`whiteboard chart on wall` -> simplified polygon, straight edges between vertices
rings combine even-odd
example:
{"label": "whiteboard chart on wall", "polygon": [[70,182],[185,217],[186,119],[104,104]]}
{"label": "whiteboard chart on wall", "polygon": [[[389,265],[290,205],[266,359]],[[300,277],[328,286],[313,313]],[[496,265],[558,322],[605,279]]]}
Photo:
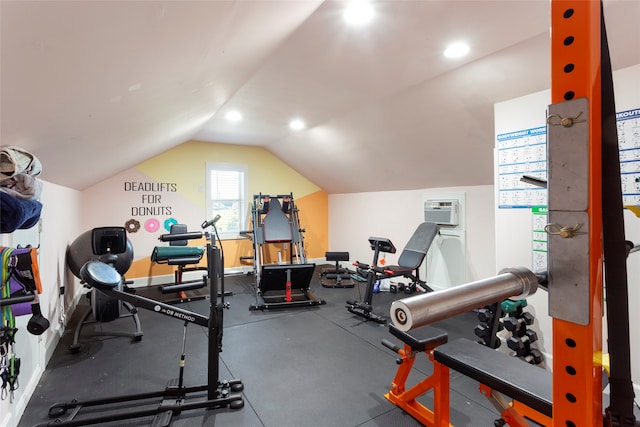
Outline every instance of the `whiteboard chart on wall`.
{"label": "whiteboard chart on wall", "polygon": [[[532,128],[498,134],[496,138],[496,145],[498,156],[498,207],[502,209],[527,208],[547,205],[547,189],[520,180],[524,175],[546,181],[547,179],[546,125]],[[616,113],[620,155],[621,181],[623,197],[623,205],[640,206],[640,109],[633,109]]]}
{"label": "whiteboard chart on wall", "polygon": [[640,205],[640,109],[622,111],[616,114],[620,154],[621,181],[623,197],[623,204],[626,206],[631,205],[636,206]]}
{"label": "whiteboard chart on wall", "polygon": [[548,235],[544,228],[548,223],[548,211],[546,206],[534,206],[531,208],[532,218],[532,271],[538,272],[547,270]]}
{"label": "whiteboard chart on wall", "polygon": [[522,182],[520,178],[524,175],[547,181],[546,126],[533,128],[515,131],[497,135],[498,167],[498,202],[499,208],[528,208],[532,206],[547,205],[547,194],[546,189]]}

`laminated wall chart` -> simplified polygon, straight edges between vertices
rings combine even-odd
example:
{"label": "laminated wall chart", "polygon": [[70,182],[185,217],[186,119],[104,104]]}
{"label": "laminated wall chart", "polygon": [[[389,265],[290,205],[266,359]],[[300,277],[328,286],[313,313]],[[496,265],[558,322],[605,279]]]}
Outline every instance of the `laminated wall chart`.
{"label": "laminated wall chart", "polygon": [[[498,155],[498,207],[502,209],[525,208],[532,210],[533,225],[533,263],[537,271],[546,269],[546,233],[541,232],[546,223],[547,189],[519,181],[525,175],[547,181],[546,125],[497,135],[496,144]],[[624,206],[640,206],[640,108],[616,113],[616,117],[620,156],[621,182]]]}
{"label": "laminated wall chart", "polygon": [[[519,181],[523,174],[547,181],[546,136],[546,125],[497,135],[498,169],[498,208],[529,208],[533,206],[547,206],[547,189]],[[621,177],[623,198],[623,205],[629,205],[640,206],[640,108],[616,113],[617,128],[619,141]]]}

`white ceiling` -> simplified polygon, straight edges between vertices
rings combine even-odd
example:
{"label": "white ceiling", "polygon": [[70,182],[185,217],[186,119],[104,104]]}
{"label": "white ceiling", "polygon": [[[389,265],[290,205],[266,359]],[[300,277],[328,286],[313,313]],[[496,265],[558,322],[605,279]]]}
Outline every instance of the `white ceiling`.
{"label": "white ceiling", "polygon": [[[493,104],[550,88],[549,0],[491,1],[373,1],[376,12],[373,22],[365,27],[349,27],[342,18],[345,1],[300,0],[296,1],[0,1],[1,34],[1,144],[21,146],[35,153],[43,164],[43,180],[81,190],[188,140],[262,146],[329,193],[340,193],[490,184],[493,180]],[[607,0],[604,5],[613,69],[640,64],[640,0]],[[465,39],[471,46],[471,54],[460,61],[441,56],[446,43]],[[307,129],[295,133],[286,124],[294,115],[307,121]],[[232,125],[223,118],[231,109],[242,110],[244,119]]]}

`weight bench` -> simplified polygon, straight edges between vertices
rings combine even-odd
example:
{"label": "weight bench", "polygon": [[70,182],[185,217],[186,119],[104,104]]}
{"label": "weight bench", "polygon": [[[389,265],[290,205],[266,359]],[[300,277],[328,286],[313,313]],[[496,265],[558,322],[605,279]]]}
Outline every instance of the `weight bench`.
{"label": "weight bench", "polygon": [[367,281],[364,301],[346,300],[346,307],[349,312],[381,324],[386,323],[386,319],[372,312],[373,306],[374,287],[377,280],[401,276],[412,279],[412,283],[408,285],[403,285],[404,292],[409,294],[417,290],[418,285],[426,292],[434,291],[419,277],[419,270],[435,237],[439,232],[439,227],[436,223],[428,222],[422,222],[417,228],[403,250],[398,260],[398,265],[377,266],[380,252],[396,254],[396,248],[389,238],[369,237],[369,245],[374,252],[373,261],[370,265],[357,261],[353,264],[356,266],[358,275],[366,277]]}
{"label": "weight bench", "polygon": [[342,268],[339,263],[341,261],[349,261],[349,252],[326,252],[325,255],[326,260],[335,262],[335,268],[324,268],[320,274],[321,280],[321,286],[329,288],[350,288],[354,287],[354,283],[351,277],[352,272],[345,268]]}
{"label": "weight bench", "polygon": [[[390,324],[389,332],[405,343],[403,349],[386,340],[381,343],[403,357],[398,361],[399,367],[391,386],[391,391],[384,396],[391,402],[400,407],[424,425],[431,427],[450,427],[449,394],[449,368],[456,370],[462,374],[479,382],[481,393],[488,398],[501,415],[501,419],[496,421],[496,425],[507,424],[512,427],[522,427],[529,426],[525,417],[545,426],[551,426],[552,404],[552,377],[550,372],[462,337],[449,343],[446,332],[427,325],[404,333]],[[408,389],[404,388],[416,356],[420,352],[426,353],[433,366],[433,374]],[[432,389],[434,406],[432,410],[419,403],[416,399]],[[512,402],[507,402],[502,395],[511,397]]]}
{"label": "weight bench", "polygon": [[[403,357],[395,361],[399,366],[389,391],[384,397],[395,405],[401,408],[425,426],[436,427],[450,427],[449,416],[449,368],[433,360],[433,349],[448,342],[448,334],[441,330],[430,326],[426,326],[412,330],[411,334],[399,330],[394,325],[389,325],[389,332],[405,343],[403,348],[397,346],[384,338],[381,344]],[[421,352],[425,353],[433,365],[433,373],[429,376],[411,387],[407,389],[406,383],[417,356]],[[432,411],[419,402],[417,398],[433,389],[433,397],[434,407]]]}
{"label": "weight bench", "polygon": [[405,288],[405,293],[412,293],[416,291],[416,286],[419,285],[429,292],[433,291],[426,283],[420,279],[419,269],[435,237],[439,232],[439,228],[438,224],[431,222],[423,222],[417,228],[403,250],[396,265],[380,266],[375,267],[376,272],[380,274],[382,278],[388,278],[402,276],[412,279],[411,285]]}
{"label": "weight bench", "polygon": [[[552,373],[544,369],[527,363],[519,359],[464,338],[461,338],[434,349],[434,356],[435,361],[479,382],[481,391],[491,402],[501,414],[503,420],[510,426],[528,426],[523,417],[529,418],[540,424],[550,426],[552,421]],[[513,401],[510,405],[500,394],[510,397]]]}

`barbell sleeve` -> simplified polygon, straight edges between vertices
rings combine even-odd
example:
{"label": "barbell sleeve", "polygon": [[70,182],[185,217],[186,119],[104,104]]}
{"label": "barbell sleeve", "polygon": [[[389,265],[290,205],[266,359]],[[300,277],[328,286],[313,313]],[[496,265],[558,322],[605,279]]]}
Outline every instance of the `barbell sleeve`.
{"label": "barbell sleeve", "polygon": [[390,308],[390,316],[395,327],[402,331],[407,331],[478,308],[510,298],[515,300],[524,298],[535,293],[538,286],[538,277],[528,269],[523,267],[503,269],[497,276],[464,284],[443,290],[422,294],[397,300],[393,302]]}

